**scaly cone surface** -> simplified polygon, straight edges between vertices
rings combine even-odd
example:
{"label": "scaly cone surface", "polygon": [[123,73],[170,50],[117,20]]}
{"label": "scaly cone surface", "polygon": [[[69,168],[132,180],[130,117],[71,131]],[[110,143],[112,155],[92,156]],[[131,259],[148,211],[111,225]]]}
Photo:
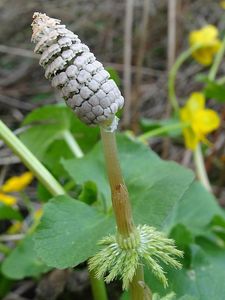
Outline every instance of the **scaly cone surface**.
{"label": "scaly cone surface", "polygon": [[90,51],[88,47],[80,41],[77,35],[67,29],[65,25],[61,25],[59,20],[48,17],[46,14],[34,13],[32,27],[33,31],[32,40],[36,45],[34,52],[41,55],[40,64],[45,70],[45,77],[51,81],[52,86],[60,89],[61,93],[67,104],[76,114],[82,121],[89,125],[100,125],[110,123],[114,118],[117,111],[123,107],[124,100],[117,86],[103,66]]}

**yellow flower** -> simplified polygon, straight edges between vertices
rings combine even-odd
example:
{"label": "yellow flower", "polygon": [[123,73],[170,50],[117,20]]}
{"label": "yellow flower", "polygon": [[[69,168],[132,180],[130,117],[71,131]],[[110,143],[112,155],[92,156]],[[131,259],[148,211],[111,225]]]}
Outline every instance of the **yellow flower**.
{"label": "yellow flower", "polygon": [[221,46],[221,42],[218,37],[218,31],[216,27],[212,25],[207,25],[200,29],[201,30],[192,31],[189,36],[189,43],[191,47],[199,45],[201,48],[195,50],[192,54],[196,61],[205,66],[209,65],[212,63],[214,55],[217,53]]}
{"label": "yellow flower", "polygon": [[22,191],[24,189],[30,184],[33,179],[33,176],[31,172],[25,172],[20,176],[16,176],[12,177],[6,181],[4,185],[0,188],[0,192],[1,191],[5,193]]}
{"label": "yellow flower", "polygon": [[225,9],[225,1],[221,1],[220,4],[221,8]]}
{"label": "yellow flower", "polygon": [[15,205],[17,201],[15,197],[8,195],[5,194],[0,192],[0,203],[2,203],[6,205],[11,206]]}
{"label": "yellow flower", "polygon": [[187,101],[185,105],[180,111],[180,117],[182,122],[186,123],[190,126],[183,129],[184,138],[185,140],[185,144],[188,149],[195,150],[197,144],[201,141],[207,143],[206,135],[219,127],[220,121],[219,117],[217,113],[211,109],[205,109],[205,98],[203,94],[196,92],[197,93],[192,93],[190,97]]}

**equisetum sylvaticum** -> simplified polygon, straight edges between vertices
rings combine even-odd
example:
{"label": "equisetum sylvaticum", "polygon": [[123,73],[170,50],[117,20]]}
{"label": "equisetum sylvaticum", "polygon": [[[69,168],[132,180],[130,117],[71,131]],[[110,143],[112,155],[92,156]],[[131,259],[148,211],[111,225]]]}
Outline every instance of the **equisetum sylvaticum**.
{"label": "equisetum sylvaticum", "polygon": [[129,195],[122,175],[118,158],[115,135],[118,119],[115,115],[119,109],[123,108],[124,99],[115,83],[99,61],[98,62],[87,46],[81,42],[78,36],[60,24],[60,20],[48,17],[45,13],[34,13],[32,27],[33,31],[32,40],[36,45],[34,52],[40,55],[40,64],[45,70],[45,77],[51,81],[52,86],[59,89],[68,106],[73,110],[80,119],[88,125],[100,126],[107,171],[111,191],[112,203],[117,226],[115,235],[106,236],[98,243],[103,247],[96,255],[90,258],[88,263],[90,271],[99,279],[104,277],[106,282],[110,282],[116,278],[122,279],[123,289],[130,289],[132,299],[151,299],[151,290],[145,285],[143,269],[144,263],[150,268],[156,277],[160,279],[166,287],[167,281],[164,270],[160,265],[159,261],[177,268],[182,267],[175,257],[182,257],[182,252],[175,248],[173,239],[168,239],[164,234],[151,227],[144,224],[136,226],[133,219]]}

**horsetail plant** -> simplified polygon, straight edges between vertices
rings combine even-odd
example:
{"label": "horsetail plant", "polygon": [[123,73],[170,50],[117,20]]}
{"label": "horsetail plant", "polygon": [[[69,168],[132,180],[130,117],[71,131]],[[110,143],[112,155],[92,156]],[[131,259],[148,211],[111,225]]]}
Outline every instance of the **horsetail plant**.
{"label": "horsetail plant", "polygon": [[32,41],[36,44],[35,53],[41,54],[40,64],[45,70],[45,77],[50,80],[53,87],[59,88],[66,103],[86,125],[96,125],[100,126],[102,140],[109,182],[111,190],[112,204],[117,226],[116,234],[105,237],[98,243],[103,247],[96,255],[89,260],[89,269],[98,279],[105,277],[105,282],[110,282],[116,278],[122,279],[123,289],[130,289],[133,300],[152,299],[150,290],[144,282],[143,263],[145,262],[162,282],[164,286],[168,286],[164,270],[159,264],[159,260],[178,269],[182,265],[175,259],[182,256],[182,252],[176,249],[173,240],[166,237],[154,228],[146,225],[134,225],[128,191],[123,178],[118,158],[115,134],[118,121],[116,115],[117,111],[123,107],[124,101],[118,88],[107,72],[85,44],[81,43],[80,39],[57,20],[41,13],[34,13],[32,26],[33,30]]}

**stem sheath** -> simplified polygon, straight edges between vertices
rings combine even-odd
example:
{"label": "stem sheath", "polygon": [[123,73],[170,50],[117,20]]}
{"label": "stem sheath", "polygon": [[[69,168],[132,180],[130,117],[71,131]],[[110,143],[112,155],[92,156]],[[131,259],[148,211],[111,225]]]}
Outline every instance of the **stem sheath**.
{"label": "stem sheath", "polygon": [[[107,132],[104,128],[100,127],[106,164],[107,173],[111,189],[112,203],[116,220],[118,233],[124,238],[128,237],[132,233],[136,231],[136,228],[134,224],[132,214],[128,191],[123,178],[118,158],[115,134],[114,132]],[[130,286],[131,296],[132,300],[151,300],[151,297],[145,298],[144,278],[143,267],[140,265],[137,269],[136,273],[132,281]]]}
{"label": "stem sheath", "polygon": [[112,203],[115,215],[118,231],[122,236],[127,237],[134,231],[134,226],[128,192],[125,184],[123,178],[118,158],[115,136],[114,132],[106,132],[101,126],[101,135],[102,139],[108,177],[111,189],[112,199]]}

